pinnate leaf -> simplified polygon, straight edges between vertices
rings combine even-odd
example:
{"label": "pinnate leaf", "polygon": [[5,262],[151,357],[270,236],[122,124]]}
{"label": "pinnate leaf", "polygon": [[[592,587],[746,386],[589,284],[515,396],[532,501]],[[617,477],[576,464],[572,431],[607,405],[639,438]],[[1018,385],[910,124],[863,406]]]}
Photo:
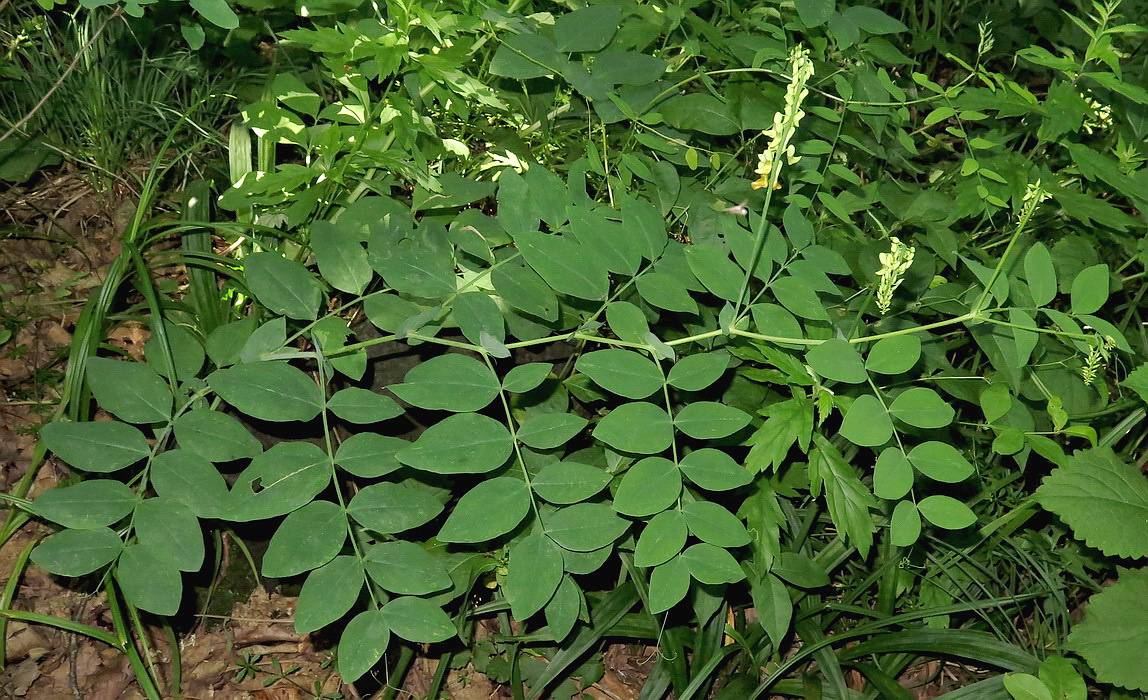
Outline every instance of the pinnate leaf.
{"label": "pinnate leaf", "polygon": [[617,540],[629,528],[629,523],[617,515],[609,505],[600,503],[579,503],[556,511],[545,521],[545,531],[554,541],[564,548],[576,552],[589,552],[603,548]]}
{"label": "pinnate leaf", "polygon": [[873,447],[885,444],[893,436],[893,426],[887,410],[878,398],[870,394],[863,394],[855,399],[847,410],[838,432],[844,437],[857,445]]}
{"label": "pinnate leaf", "polygon": [[84,529],[67,529],[50,536],[34,549],[30,557],[33,562],[51,573],[63,576],[75,577],[89,574],[114,560],[120,553],[123,547],[123,543],[115,532],[108,528]]}
{"label": "pinnate leaf", "polygon": [[889,408],[889,412],[904,422],[919,428],[932,429],[944,427],[951,423],[955,415],[955,410],[932,389],[921,387],[913,387],[898,395]]}
{"label": "pinnate leaf", "polygon": [[350,683],[360,678],[382,659],[390,641],[390,629],[387,624],[387,619],[381,610],[372,609],[360,613],[349,621],[343,632],[338,645],[337,669],[344,682]]}
{"label": "pinnate leaf", "polygon": [[348,505],[348,514],[365,527],[383,534],[397,533],[422,525],[436,517],[445,506],[427,490],[412,484],[383,482],[365,487],[354,496]]}
{"label": "pinnate leaf", "polygon": [[886,375],[899,374],[905,372],[912,368],[921,357],[921,340],[916,334],[909,334],[881,339],[873,344],[866,357],[865,368],[870,371]]}
{"label": "pinnate leaf", "polygon": [[810,350],[806,355],[806,362],[817,374],[827,379],[849,383],[864,383],[868,377],[864,363],[853,345],[846,341],[838,338],[834,338],[826,341]]}
{"label": "pinnate leaf", "polygon": [[148,549],[138,544],[126,546],[120,555],[116,570],[116,578],[126,601],[136,607],[158,615],[169,616],[179,611],[183,590],[181,574],[175,567],[161,559]]}
{"label": "pinnate leaf", "polygon": [[611,475],[603,469],[571,461],[559,461],[543,467],[531,481],[534,491],[542,498],[552,503],[565,505],[579,502],[588,499],[601,491],[611,481]]}
{"label": "pinnate leaf", "polygon": [[674,425],[688,436],[700,439],[714,439],[726,437],[735,433],[749,424],[752,417],[737,408],[712,401],[697,401],[686,404],[675,416]]}
{"label": "pinnate leaf", "polygon": [[748,484],[752,479],[750,472],[735,461],[726,453],[713,448],[704,448],[693,451],[681,459],[680,468],[684,475],[697,486],[712,491],[721,491],[733,489]]}
{"label": "pinnate leaf", "polygon": [[653,517],[644,528],[637,542],[634,553],[634,564],[641,567],[657,566],[666,562],[681,552],[688,536],[688,527],[685,519],[681,512],[676,510],[667,510]]}
{"label": "pinnate leaf", "polygon": [[294,616],[295,632],[302,634],[312,632],[336,621],[349,611],[357,601],[365,580],[363,568],[357,556],[337,556],[324,565],[310,572],[301,588]]}
{"label": "pinnate leaf", "polygon": [[93,479],[62,487],[55,487],[44,492],[32,503],[32,510],[36,515],[69,528],[82,529],[93,529],[112,525],[132,512],[139,497],[121,482],[109,479]]}
{"label": "pinnate leaf", "polygon": [[147,365],[138,362],[120,361],[99,357],[89,357],[87,363],[86,380],[93,395],[102,408],[123,420],[132,423],[148,423],[167,421],[171,416],[174,398],[167,383]]}
{"label": "pinnate leaf", "polygon": [[440,607],[429,600],[407,596],[395,598],[382,607],[382,611],[388,626],[395,634],[409,641],[420,643],[433,643],[443,641],[456,635],[456,630],[446,613]]}

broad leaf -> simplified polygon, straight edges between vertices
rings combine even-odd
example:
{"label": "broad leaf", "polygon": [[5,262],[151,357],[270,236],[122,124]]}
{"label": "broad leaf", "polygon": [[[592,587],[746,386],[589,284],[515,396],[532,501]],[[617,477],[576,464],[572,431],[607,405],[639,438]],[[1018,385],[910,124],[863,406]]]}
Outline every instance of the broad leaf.
{"label": "broad leaf", "polygon": [[538,530],[513,545],[510,549],[508,572],[501,586],[516,620],[523,621],[543,608],[548,603],[563,579],[563,551],[548,537]]}
{"label": "broad leaf", "polygon": [[577,370],[587,375],[598,384],[609,391],[631,399],[642,399],[661,389],[664,381],[662,371],[655,363],[636,352],[618,349],[607,349],[588,353],[581,356],[575,366]]}
{"label": "broad leaf", "polygon": [[625,515],[636,517],[646,517],[662,511],[674,504],[681,493],[682,483],[681,474],[674,463],[662,457],[647,457],[634,464],[625,472],[615,494],[613,506],[616,511]]}
{"label": "broad leaf", "polygon": [[882,451],[875,464],[873,476],[873,492],[877,497],[890,500],[895,500],[903,497],[911,490],[914,480],[912,465],[899,447],[889,447]]}
{"label": "broad leaf", "polygon": [[364,675],[381,660],[390,642],[390,632],[386,616],[379,610],[371,609],[358,614],[347,623],[339,640],[337,659],[337,670],[344,682],[352,683]]}
{"label": "broad leaf", "polygon": [[605,298],[609,288],[609,282],[605,266],[584,246],[560,236],[535,232],[524,232],[515,236],[515,242],[527,263],[556,291],[583,299],[598,300]]}
{"label": "broad leaf", "polygon": [[617,515],[609,505],[600,503],[581,503],[558,509],[545,520],[545,531],[553,540],[565,549],[578,552],[588,552],[603,548],[617,540],[629,528],[629,523]]}
{"label": "broad leaf", "polygon": [[921,387],[915,387],[902,392],[892,403],[889,407],[889,412],[904,422],[916,427],[928,429],[935,429],[949,425],[955,417],[955,410],[932,389]]}
{"label": "broad leaf", "polygon": [[499,395],[500,383],[491,370],[480,361],[458,353],[445,353],[417,365],[407,373],[404,383],[387,387],[401,399],[421,408],[459,412],[477,411],[485,407]]}
{"label": "broad leaf", "polygon": [[300,634],[310,633],[336,621],[348,612],[358,599],[364,583],[364,571],[359,559],[354,556],[338,556],[321,567],[310,572],[301,588],[294,615],[294,630]]}
{"label": "broad leaf", "polygon": [[1052,261],[1052,257],[1047,247],[1043,243],[1037,242],[1029,247],[1024,259],[1024,269],[1033,303],[1038,306],[1045,306],[1054,299],[1058,290],[1056,271]]}
{"label": "broad leaf", "polygon": [[302,264],[271,252],[261,252],[248,255],[243,260],[245,281],[249,289],[261,303],[273,312],[295,319],[314,320],[323,301],[323,290],[321,284]]}
{"label": "broad leaf", "polygon": [[1070,294],[1071,307],[1073,314],[1090,314],[1095,312],[1103,306],[1109,297],[1109,269],[1107,265],[1101,264],[1088,267],[1077,274],[1073,281]]}
{"label": "broad leaf", "polygon": [[894,546],[903,547],[908,547],[914,544],[919,539],[922,528],[920,513],[916,505],[912,501],[904,500],[898,502],[890,518],[890,541]]}
{"label": "broad leaf", "polygon": [[1148,669],[1142,661],[1148,654],[1148,620],[1143,613],[1144,602],[1148,595],[1148,570],[1122,570],[1117,581],[1093,595],[1086,606],[1084,620],[1074,626],[1067,640],[1067,647],[1080,654],[1097,673],[1098,680],[1142,691],[1148,691]]}
{"label": "broad leaf", "polygon": [[516,433],[519,440],[524,444],[536,449],[553,449],[566,443],[579,433],[588,423],[587,419],[568,413],[534,414],[527,418],[519,428]]}
{"label": "broad leaf", "polygon": [[431,553],[415,542],[397,540],[378,543],[368,548],[365,554],[364,563],[367,573],[378,585],[390,592],[401,595],[425,595],[450,588],[453,584],[448,570],[446,557]]}
{"label": "broad leaf", "polygon": [[529,489],[523,480],[511,477],[498,477],[480,483],[462,496],[439,532],[438,539],[443,542],[466,543],[482,542],[496,538],[513,530],[529,513],[531,505]]}
{"label": "broad leaf", "polygon": [[395,598],[381,608],[388,627],[397,635],[415,643],[433,643],[443,641],[456,635],[456,630],[450,619],[441,607],[427,600],[408,596]]}
{"label": "broad leaf", "polygon": [[746,485],[753,480],[749,471],[724,452],[713,448],[703,448],[691,452],[681,459],[680,468],[684,475],[697,486],[712,491],[723,491],[737,488]]}
{"label": "broad leaf", "polygon": [[709,501],[694,501],[685,505],[681,510],[691,534],[701,540],[720,547],[739,547],[750,543],[750,535],[738,517],[719,504]]}
{"label": "broad leaf", "polygon": [[32,504],[32,510],[36,515],[69,528],[82,529],[93,529],[112,525],[132,512],[138,499],[137,495],[121,482],[108,479],[92,479],[69,486],[52,488],[39,495]]}
{"label": "broad leaf", "polygon": [[885,406],[877,397],[870,394],[863,394],[855,399],[847,410],[839,428],[840,435],[857,445],[871,447],[883,445],[890,440],[893,434],[893,425]]}
{"label": "broad leaf", "polygon": [[688,527],[682,513],[676,510],[667,510],[653,517],[644,528],[637,542],[634,552],[634,564],[643,567],[658,566],[668,561],[682,551],[688,536]]}
{"label": "broad leaf", "polygon": [[691,576],[700,582],[705,584],[716,585],[736,582],[745,578],[745,574],[732,555],[725,549],[706,543],[699,543],[689,547],[680,555],[680,559],[684,562]]}
{"label": "broad leaf", "polygon": [[673,423],[669,415],[662,409],[654,404],[643,402],[633,402],[620,405],[600,420],[593,432],[593,436],[618,450],[642,454],[655,454],[669,448],[673,441]]}
{"label": "broad leaf", "polygon": [[444,505],[427,490],[408,483],[393,483],[383,482],[365,487],[354,496],[348,505],[347,513],[365,527],[383,534],[398,533],[425,524],[442,512]]}
{"label": "broad leaf", "polygon": [[874,343],[870,349],[866,358],[865,368],[870,371],[888,375],[904,373],[915,365],[921,356],[921,341],[918,335],[910,334],[880,339]]}
{"label": "broad leaf", "polygon": [[226,480],[211,462],[188,450],[176,449],[162,453],[153,460],[150,471],[150,484],[159,496],[186,505],[197,517],[208,518],[226,517],[230,499]]}
{"label": "broad leaf", "polygon": [[51,573],[62,576],[77,577],[91,573],[114,560],[120,553],[123,547],[123,543],[115,532],[108,528],[99,528],[86,530],[66,529],[49,537],[36,547],[31,554],[31,561]]}
{"label": "broad leaf", "polygon": [[187,505],[165,498],[149,498],[139,503],[134,511],[133,524],[138,542],[158,560],[181,571],[194,572],[201,568],[205,557],[204,534],[197,517]]}
{"label": "broad leaf", "polygon": [[45,446],[70,466],[84,471],[101,473],[112,472],[129,466],[148,456],[151,450],[143,433],[133,426],[115,421],[81,422],[77,423],[57,421],[41,427],[40,436]]}
{"label": "broad leaf", "polygon": [[726,437],[735,433],[748,425],[752,417],[737,408],[712,401],[694,401],[686,404],[677,414],[674,419],[675,427],[690,437],[701,439],[714,439]]}
{"label": "broad leaf", "polygon": [[827,379],[849,383],[864,383],[868,377],[864,363],[854,346],[845,340],[835,338],[824,342],[810,350],[806,355],[806,362],[817,374]]}
{"label": "broad leaf", "polygon": [[218,370],[207,377],[208,386],[223,399],[240,411],[255,418],[271,421],[310,421],[323,409],[324,401],[320,389],[308,375],[283,361],[264,361]]}
{"label": "broad leaf", "polygon": [[368,424],[382,421],[402,415],[403,409],[392,399],[369,390],[356,387],[348,387],[337,392],[327,401],[327,408],[340,418],[349,422],[359,424]]}
{"label": "broad leaf", "polygon": [[395,455],[412,443],[397,437],[385,436],[370,432],[363,432],[351,436],[340,445],[335,454],[335,462],[339,467],[352,474],[366,478],[378,478],[403,467]]}
{"label": "broad leaf", "polygon": [[174,398],[168,384],[146,364],[128,361],[120,361],[98,357],[89,357],[85,378],[96,400],[104,410],[129,423],[150,423],[167,421],[171,417]]}
{"label": "broad leaf", "polygon": [[928,521],[941,528],[952,530],[962,529],[974,524],[977,519],[975,514],[966,505],[951,497],[943,495],[933,495],[924,499],[917,504],[917,508]]}
{"label": "broad leaf", "polygon": [[701,353],[684,357],[674,364],[667,377],[667,382],[676,388],[688,391],[700,391],[710,386],[719,379],[726,371],[729,365],[729,355],[724,350],[707,353]]}
{"label": "broad leaf", "polygon": [[488,472],[503,465],[513,450],[513,440],[507,428],[500,422],[478,413],[461,413],[450,416],[429,428],[412,444],[396,453],[400,462],[420,470],[443,474],[476,473]]}
{"label": "broad leaf", "polygon": [[918,471],[935,480],[948,483],[954,483],[962,481],[972,475],[974,471],[972,464],[952,445],[936,441],[929,441],[916,446],[908,454],[908,459]]}
{"label": "broad leaf", "polygon": [[138,543],[125,547],[120,555],[116,570],[116,577],[125,600],[133,606],[157,615],[168,616],[176,614],[179,610],[183,592],[182,576],[175,567],[157,557],[153,552]]}
{"label": "broad leaf", "polygon": [[258,439],[236,419],[220,411],[204,409],[196,409],[179,416],[174,423],[175,436],[181,448],[213,462],[225,462],[253,457],[262,451],[262,447]]}
{"label": "broad leaf", "polygon": [[611,481],[611,475],[603,469],[571,461],[560,461],[544,466],[531,480],[532,487],[538,495],[549,502],[562,505],[580,502],[590,498],[601,491]]}
{"label": "broad leaf", "polygon": [[317,446],[307,442],[282,442],[254,458],[233,484],[228,501],[226,516],[229,520],[240,521],[256,520],[288,513],[308,503],[330,484],[331,472],[329,457]]}
{"label": "broad leaf", "polygon": [[680,555],[654,568],[650,575],[649,588],[649,602],[650,612],[654,614],[666,611],[675,605],[687,595],[690,587],[690,571],[686,562]]}
{"label": "broad leaf", "polygon": [[289,514],[280,525],[270,540],[262,562],[262,575],[269,578],[283,578],[296,575],[324,565],[335,557],[342,548],[347,536],[347,515],[341,507],[331,502],[318,500],[310,503]]}

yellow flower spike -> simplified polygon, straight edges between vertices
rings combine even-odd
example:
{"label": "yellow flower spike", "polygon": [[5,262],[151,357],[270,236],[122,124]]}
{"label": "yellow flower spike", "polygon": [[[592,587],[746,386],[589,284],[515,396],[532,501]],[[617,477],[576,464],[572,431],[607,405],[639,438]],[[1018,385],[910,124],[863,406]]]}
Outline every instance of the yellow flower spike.
{"label": "yellow flower spike", "polygon": [[801,102],[809,95],[806,86],[814,71],[812,63],[805,48],[798,46],[793,49],[789,58],[791,78],[786,90],[785,101],[782,111],[775,113],[772,126],[762,132],[769,141],[764,151],[759,154],[757,168],[753,171],[759,177],[750,184],[754,190],[769,187],[771,182],[774,189],[779,189],[778,178],[783,156],[786,165],[794,165],[800,160],[790,142],[801,119],[806,115],[801,108]]}

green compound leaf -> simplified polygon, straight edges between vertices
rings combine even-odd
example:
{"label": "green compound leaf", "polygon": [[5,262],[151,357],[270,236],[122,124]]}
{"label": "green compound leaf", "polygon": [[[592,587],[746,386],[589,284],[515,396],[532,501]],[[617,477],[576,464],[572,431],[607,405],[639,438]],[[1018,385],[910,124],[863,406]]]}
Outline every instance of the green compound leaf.
{"label": "green compound leaf", "polygon": [[428,299],[435,299],[447,296],[456,291],[456,278],[454,270],[454,262],[449,249],[441,248],[408,238],[396,244],[385,236],[371,238],[368,248],[368,258],[372,267],[383,276],[387,284],[398,291]]}
{"label": "green compound leaf", "polygon": [[1109,268],[1105,263],[1088,267],[1077,274],[1073,281],[1070,292],[1071,307],[1073,314],[1090,314],[1095,312],[1103,306],[1109,297]]}
{"label": "green compound leaf", "polygon": [[1085,610],[1084,620],[1074,626],[1067,640],[1067,647],[1080,654],[1097,673],[1098,680],[1141,691],[1148,690],[1148,669],[1142,661],[1148,653],[1148,621],[1142,613],[1144,601],[1148,595],[1148,570],[1135,570],[1121,569],[1118,581],[1092,596]]}
{"label": "green compound leaf", "polygon": [[980,394],[979,401],[986,423],[993,423],[1008,414],[1013,405],[1013,397],[1006,384],[992,384]]}
{"label": "green compound leaf", "polygon": [[559,313],[559,306],[557,298],[550,286],[536,273],[526,265],[507,263],[494,268],[491,274],[491,281],[500,297],[510,306],[547,321],[556,321]]}
{"label": "green compound leaf", "polygon": [[336,392],[327,402],[328,409],[341,419],[357,424],[368,424],[387,420],[402,415],[403,409],[392,399],[369,390],[356,387],[349,387]]}
{"label": "green compound leaf", "polygon": [[889,412],[906,423],[919,428],[932,429],[944,427],[950,424],[955,416],[955,410],[931,388],[915,387],[909,389],[897,396],[889,408]]}
{"label": "green compound leaf", "polygon": [[869,394],[864,394],[854,400],[846,412],[839,429],[841,435],[856,445],[874,447],[882,445],[889,441],[893,434],[893,424],[885,407],[877,397]]}
{"label": "green compound leaf", "polygon": [[245,278],[248,287],[259,302],[272,311],[290,318],[304,320],[315,320],[319,308],[323,301],[323,288],[316,278],[299,262],[287,259],[278,253],[262,252],[249,255],[243,259]]}
{"label": "green compound leaf", "polygon": [[197,517],[208,518],[224,517],[231,498],[226,481],[213,464],[202,457],[187,450],[176,449],[159,454],[152,462],[150,472],[151,486],[159,496],[186,505]]}
{"label": "green compound leaf", "polygon": [[390,632],[385,615],[379,610],[367,610],[357,615],[348,622],[339,640],[336,667],[341,678],[347,683],[351,683],[363,676],[380,661],[390,642]]}
{"label": "green compound leaf", "polygon": [[688,594],[690,586],[690,571],[686,562],[680,555],[654,568],[650,575],[649,588],[649,600],[650,612],[656,614],[668,610],[678,603]]}
{"label": "green compound leaf", "polygon": [[585,418],[569,413],[553,413],[549,414],[538,414],[528,417],[518,429],[517,436],[522,443],[536,449],[550,449],[558,447],[566,443],[584,429],[588,422]]}
{"label": "green compound leaf", "polygon": [[873,481],[874,495],[882,499],[895,500],[904,497],[912,488],[914,480],[914,475],[911,463],[899,447],[890,447],[882,451],[877,460],[874,468]]}
{"label": "green compound leaf", "polygon": [[899,374],[907,371],[915,365],[921,356],[921,341],[918,335],[911,334],[885,338],[875,342],[869,351],[865,363],[865,368],[872,372],[889,375]]}
{"label": "green compound leaf", "polygon": [[271,538],[262,563],[262,576],[269,578],[283,578],[296,575],[324,565],[335,557],[343,547],[347,532],[347,515],[341,507],[328,501],[313,501],[294,511],[287,516]]}
{"label": "green compound leaf", "polygon": [[208,21],[223,29],[228,30],[237,28],[239,24],[238,17],[225,0],[188,0],[191,7]]}
{"label": "green compound leaf", "polygon": [[336,451],[335,462],[339,467],[352,474],[365,478],[377,478],[390,473],[402,467],[396,456],[397,452],[412,444],[400,438],[365,432],[353,435],[343,442]]}
{"label": "green compound leaf", "polygon": [[973,474],[974,468],[954,446],[936,441],[929,441],[916,446],[908,453],[908,459],[916,469],[925,475],[937,481],[948,483],[956,483],[964,480]]}
{"label": "green compound leaf", "polygon": [[609,282],[605,266],[591,253],[590,249],[573,241],[559,236],[537,232],[522,232],[515,236],[515,242],[526,261],[555,291],[582,299],[599,300],[605,297],[609,289]]}
{"label": "green compound leaf", "polygon": [[669,510],[654,516],[644,528],[637,542],[634,552],[634,564],[643,567],[658,566],[668,561],[682,551],[688,536],[688,527],[682,512],[675,510]]}
{"label": "green compound leaf", "polygon": [[555,641],[560,642],[566,638],[573,629],[585,604],[580,589],[571,577],[564,575],[558,588],[545,608],[545,616],[548,630]]}
{"label": "green compound leaf", "polygon": [[553,596],[563,579],[563,554],[561,549],[548,537],[540,531],[535,531],[510,547],[508,572],[501,586],[511,607],[512,614],[516,620],[523,621],[543,609]]}
{"label": "green compound leaf", "polygon": [[497,420],[475,413],[462,413],[450,416],[429,428],[412,444],[396,453],[400,462],[416,469],[442,474],[481,473],[493,470],[503,465],[513,450],[513,440],[507,428]]}
{"label": "green compound leaf", "polygon": [[608,504],[598,503],[581,503],[558,509],[545,520],[545,532],[558,544],[565,549],[577,552],[588,552],[601,549],[611,544],[624,534],[629,526],[629,522],[618,516]]}
{"label": "green compound leaf", "polygon": [[505,391],[513,393],[525,393],[541,385],[553,370],[553,365],[539,362],[519,365],[510,370],[503,378],[502,386]]}
{"label": "green compound leaf", "polygon": [[975,513],[963,503],[951,497],[943,495],[933,495],[924,499],[917,504],[917,510],[931,523],[944,529],[957,530],[973,525],[977,519]]}
{"label": "green compound leaf", "polygon": [[725,549],[706,543],[700,543],[691,546],[681,553],[680,558],[685,564],[691,576],[698,581],[705,584],[716,585],[736,582],[746,578],[744,573],[734,557]]}
{"label": "green compound leaf", "polygon": [[667,382],[676,388],[688,391],[700,391],[710,386],[719,379],[726,371],[729,365],[729,354],[724,351],[717,351],[686,356],[673,365],[667,377]]}
{"label": "green compound leaf", "polygon": [[600,420],[592,433],[594,437],[620,451],[642,454],[655,454],[669,448],[673,441],[673,421],[665,411],[654,404],[643,402],[632,402],[620,405]]}
{"label": "green compound leaf", "polygon": [[283,361],[263,361],[255,363],[238,365],[216,371],[207,377],[208,386],[224,400],[243,413],[258,419],[279,422],[312,420],[323,409],[324,401],[320,389],[307,374]]}
{"label": "green compound leaf", "polygon": [[898,501],[890,518],[890,540],[894,546],[905,547],[913,545],[920,537],[922,526],[920,514],[915,504],[910,501]]}
{"label": "green compound leaf", "polygon": [[867,381],[868,375],[863,361],[853,345],[842,339],[835,338],[826,341],[810,350],[806,355],[806,363],[819,375],[827,379],[849,383],[862,383]]}
{"label": "green compound leaf", "polygon": [[829,317],[822,302],[808,282],[802,278],[791,276],[785,276],[775,280],[769,285],[779,303],[797,317],[814,320],[828,320]]}
{"label": "green compound leaf", "polygon": [[599,493],[611,481],[611,475],[603,469],[570,461],[562,461],[549,464],[541,469],[531,482],[534,491],[542,498],[552,503],[563,505],[581,502]]}
{"label": "green compound leaf", "polygon": [[1137,468],[1124,462],[1109,447],[1079,451],[1072,455],[1065,465],[1054,469],[1045,479],[1036,492],[1038,503],[1058,516],[1071,527],[1076,537],[1109,556],[1135,558],[1148,557],[1148,484]]}
{"label": "green compound leaf", "polygon": [[321,567],[310,572],[301,588],[294,616],[294,626],[297,633],[304,634],[317,630],[338,620],[353,607],[359,596],[365,580],[363,568],[357,556],[337,556]]}
{"label": "green compound leaf", "polygon": [[195,409],[178,417],[174,424],[174,432],[180,447],[212,462],[225,462],[254,457],[262,451],[262,446],[257,438],[235,418],[219,411],[204,409]]}
{"label": "green compound leaf", "polygon": [[308,243],[315,257],[319,272],[324,280],[336,288],[353,295],[362,294],[373,275],[360,235],[348,228],[342,228],[330,222],[321,220],[312,222],[309,227]]}
{"label": "green compound leaf", "polygon": [[149,549],[137,544],[126,546],[120,555],[116,570],[116,577],[125,600],[133,606],[157,615],[170,616],[178,612],[182,598],[183,588],[182,576],[178,570],[152,553]]}
{"label": "green compound leaf", "polygon": [[566,52],[591,52],[598,51],[605,47],[618,29],[622,19],[621,7],[611,5],[599,5],[584,8],[560,15],[554,22],[554,32],[559,50]]}
{"label": "green compound leaf", "polygon": [[615,494],[613,506],[616,511],[625,515],[636,517],[646,517],[662,511],[674,504],[681,493],[682,483],[681,473],[673,462],[661,457],[646,457],[630,467],[625,473]]}
{"label": "green compound leaf", "polygon": [[484,332],[500,342],[504,342],[506,330],[502,312],[497,303],[489,294],[482,292],[468,292],[459,295],[455,298],[452,310],[453,317],[465,338],[475,344],[482,345]]}
{"label": "green compound leaf", "polygon": [[112,472],[129,466],[150,455],[150,448],[143,433],[133,426],[116,421],[80,422],[65,422],[57,421],[46,425],[39,432],[45,446],[70,466],[83,471],[98,473]]}
{"label": "green compound leaf", "polygon": [[698,312],[697,304],[687,291],[673,275],[666,273],[654,272],[643,274],[636,278],[636,287],[641,297],[649,304],[655,307],[668,310],[693,314]]}
{"label": "green compound leaf", "polygon": [[108,528],[98,528],[81,530],[66,529],[49,537],[34,549],[31,555],[32,562],[51,573],[62,576],[77,577],[91,573],[111,562],[119,555],[123,547],[123,543],[115,532]]}
{"label": "green compound leaf", "polygon": [[167,421],[171,417],[174,398],[169,385],[146,364],[128,361],[120,361],[98,357],[89,357],[85,378],[95,399],[104,410],[129,423],[150,423]]}
{"label": "green compound leaf", "polygon": [[636,352],[618,349],[607,349],[584,354],[578,360],[574,368],[588,376],[604,389],[631,399],[642,399],[661,389],[663,385],[663,374],[657,364]]}
{"label": "green compound leaf", "polygon": [[233,485],[227,506],[226,518],[239,522],[262,519],[288,513],[312,501],[331,482],[330,459],[318,446],[307,442],[285,442],[277,444],[252,460]]}
{"label": "green compound leaf", "polygon": [[444,508],[443,503],[436,499],[427,488],[405,483],[393,483],[383,482],[365,487],[354,496],[348,505],[347,513],[365,527],[383,534],[394,534],[425,524],[437,516]]}
{"label": "green compound leaf", "polygon": [[462,496],[439,532],[438,539],[443,542],[462,543],[482,542],[496,538],[513,530],[529,514],[531,502],[529,488],[524,481],[511,477],[498,477],[480,483]]}
{"label": "green compound leaf", "polygon": [[685,505],[681,510],[691,534],[701,540],[720,547],[740,547],[749,543],[751,539],[749,533],[738,517],[719,504],[708,501],[695,501]]}
{"label": "green compound leaf", "polygon": [[32,511],[39,516],[68,528],[83,529],[93,529],[112,525],[132,512],[139,497],[123,483],[109,479],[96,479],[81,482],[70,486],[52,488],[42,493],[32,504]]}
{"label": "green compound leaf", "polygon": [[748,425],[752,418],[738,408],[711,401],[699,401],[686,404],[678,413],[674,419],[674,426],[690,437],[701,439],[714,439],[726,437],[735,433]]}
{"label": "green compound leaf", "polygon": [[693,451],[681,459],[680,468],[684,475],[698,487],[712,491],[722,491],[734,489],[748,484],[753,480],[750,472],[735,461],[726,453],[713,448],[704,448]]}
{"label": "green compound leaf", "polygon": [[407,373],[404,383],[388,387],[392,392],[405,401],[421,408],[459,412],[477,411],[485,407],[498,396],[501,386],[497,378],[485,364],[473,358],[457,353],[447,353],[418,364]]}
{"label": "green compound leaf", "polygon": [[398,595],[425,595],[448,589],[453,585],[447,566],[445,557],[429,552],[417,543],[399,540],[379,543],[368,548],[365,554],[364,563],[368,576],[384,589]]}
{"label": "green compound leaf", "polygon": [[1037,306],[1044,306],[1050,303],[1056,296],[1058,289],[1056,271],[1052,261],[1052,257],[1047,247],[1042,243],[1036,242],[1029,249],[1024,258],[1024,269],[1033,303]]}
{"label": "green compound leaf", "polygon": [[136,536],[139,544],[164,563],[181,571],[196,572],[202,567],[205,555],[203,531],[195,514],[184,504],[165,498],[149,498],[139,503],[135,509],[133,521]]}
{"label": "green compound leaf", "polygon": [[738,302],[741,286],[745,273],[728,255],[725,251],[717,247],[702,245],[692,245],[685,248],[686,257],[690,270],[705,287],[710,292],[722,300]]}
{"label": "green compound leaf", "polygon": [[427,600],[413,597],[398,597],[385,604],[381,610],[385,618],[388,626],[396,635],[415,643],[434,643],[446,640],[456,635],[456,629],[447,614],[437,605]]}

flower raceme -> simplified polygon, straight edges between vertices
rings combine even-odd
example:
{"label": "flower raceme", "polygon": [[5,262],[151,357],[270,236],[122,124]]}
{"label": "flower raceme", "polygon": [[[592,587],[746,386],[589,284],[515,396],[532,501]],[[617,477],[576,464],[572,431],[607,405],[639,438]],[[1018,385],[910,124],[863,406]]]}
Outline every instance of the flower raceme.
{"label": "flower raceme", "polygon": [[791,52],[789,58],[791,78],[786,91],[784,107],[780,112],[775,113],[772,126],[762,132],[770,140],[765,149],[758,157],[758,166],[753,172],[760,177],[751,183],[752,189],[760,189],[768,187],[778,188],[778,178],[781,156],[785,156],[788,165],[792,165],[799,161],[790,142],[800,121],[806,114],[801,108],[802,102],[808,94],[807,84],[814,72],[813,64],[809,57],[808,50],[798,45]]}

